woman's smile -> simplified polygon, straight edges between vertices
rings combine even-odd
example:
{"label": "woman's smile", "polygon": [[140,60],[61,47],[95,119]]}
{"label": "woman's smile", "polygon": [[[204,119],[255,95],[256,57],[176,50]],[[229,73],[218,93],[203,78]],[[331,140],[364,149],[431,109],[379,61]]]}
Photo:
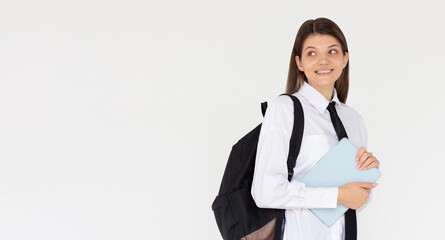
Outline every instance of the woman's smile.
{"label": "woman's smile", "polygon": [[318,74],[316,75],[323,76],[331,74],[331,71],[332,73],[333,69],[325,69],[327,70],[322,70],[314,71]]}

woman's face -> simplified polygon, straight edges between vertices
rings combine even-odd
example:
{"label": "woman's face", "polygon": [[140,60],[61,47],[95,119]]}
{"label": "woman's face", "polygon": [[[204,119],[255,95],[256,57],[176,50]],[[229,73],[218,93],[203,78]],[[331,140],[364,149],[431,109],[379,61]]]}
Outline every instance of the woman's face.
{"label": "woman's face", "polygon": [[348,52],[343,55],[341,47],[337,39],[330,35],[313,34],[306,38],[303,44],[301,60],[297,55],[295,59],[299,70],[304,72],[308,80],[309,84],[318,90],[333,88],[336,80],[340,77],[342,71],[348,62]]}

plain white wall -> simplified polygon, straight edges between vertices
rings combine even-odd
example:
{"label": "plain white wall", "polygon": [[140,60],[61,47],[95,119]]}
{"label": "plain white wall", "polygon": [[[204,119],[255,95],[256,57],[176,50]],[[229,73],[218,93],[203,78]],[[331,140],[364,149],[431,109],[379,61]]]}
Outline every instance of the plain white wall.
{"label": "plain white wall", "polygon": [[438,217],[445,213],[443,183],[445,122],[443,106],[445,40],[444,17],[440,1],[233,1],[172,1],[114,1],[96,0],[60,1],[0,0],[0,240],[55,239],[221,239],[210,206],[217,193],[231,145],[261,121],[260,102],[272,100],[284,91],[291,49],[298,28],[306,20],[323,16],[334,20],[346,34],[350,51],[351,85],[348,103],[362,114],[368,127],[370,151],[380,158],[382,175],[372,203],[359,216],[359,239],[436,239],[442,235],[442,224]]}

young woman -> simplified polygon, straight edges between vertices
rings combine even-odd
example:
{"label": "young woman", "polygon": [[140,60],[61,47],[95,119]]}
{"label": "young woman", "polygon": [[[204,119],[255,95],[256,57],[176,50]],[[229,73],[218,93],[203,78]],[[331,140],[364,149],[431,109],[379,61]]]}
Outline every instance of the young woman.
{"label": "young woman", "polygon": [[[303,138],[300,153],[297,159],[292,180],[288,182],[287,158],[293,123],[293,101],[287,96],[279,96],[267,109],[260,133],[257,152],[254,178],[252,188],[252,195],[257,205],[263,208],[276,208],[285,209],[284,240],[357,239],[355,209],[361,208],[367,201],[370,191],[378,184],[366,183],[350,183],[340,187],[324,188],[309,188],[299,181],[317,162],[324,155],[339,141],[336,131],[331,121],[331,116],[327,106],[335,104],[335,109],[342,123],[350,141],[359,148],[356,160],[358,169],[367,169],[379,166],[379,161],[371,153],[366,151],[367,135],[362,117],[354,110],[345,104],[348,95],[349,79],[349,56],[346,40],[340,28],[331,20],[324,18],[305,21],[298,31],[292,51],[286,89],[286,93],[295,95],[300,101],[304,110],[305,125]],[[350,208],[339,220],[330,227],[321,222],[308,208],[336,208],[338,203]]]}

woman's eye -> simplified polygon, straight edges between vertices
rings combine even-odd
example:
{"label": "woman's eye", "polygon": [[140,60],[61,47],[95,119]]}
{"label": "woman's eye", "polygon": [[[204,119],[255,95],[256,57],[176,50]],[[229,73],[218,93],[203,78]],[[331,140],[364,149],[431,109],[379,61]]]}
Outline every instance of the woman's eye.
{"label": "woman's eye", "polygon": [[315,53],[311,51],[311,52],[308,53],[308,56],[314,56],[315,54]]}
{"label": "woman's eye", "polygon": [[337,51],[332,49],[333,50],[331,50],[328,52],[332,54],[337,53]]}

